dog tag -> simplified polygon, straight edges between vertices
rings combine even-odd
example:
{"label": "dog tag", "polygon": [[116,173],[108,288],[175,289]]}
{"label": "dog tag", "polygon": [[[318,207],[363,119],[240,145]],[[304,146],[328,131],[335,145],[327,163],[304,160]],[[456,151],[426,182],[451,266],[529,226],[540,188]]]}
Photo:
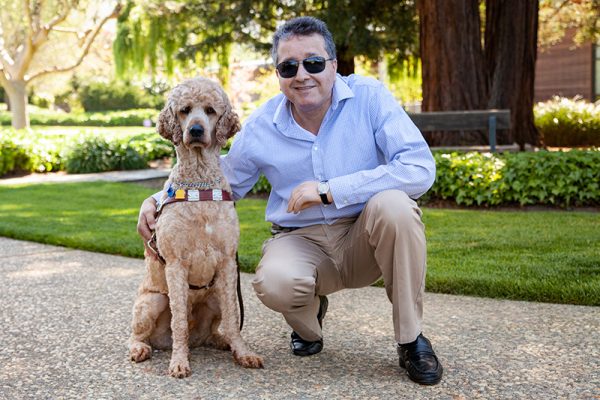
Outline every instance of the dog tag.
{"label": "dog tag", "polygon": [[213,189],[212,193],[212,197],[214,201],[221,201],[223,200],[222,191],[223,190],[217,189]]}
{"label": "dog tag", "polygon": [[178,199],[185,199],[185,190],[181,189],[178,189],[175,193],[175,198]]}
{"label": "dog tag", "polygon": [[169,187],[167,191],[168,198],[169,197],[173,197],[175,193],[174,189],[170,186]]}
{"label": "dog tag", "polygon": [[200,195],[199,190],[193,189],[189,190],[188,189],[187,195],[188,193],[188,201],[194,201],[192,202],[199,201],[200,201]]}

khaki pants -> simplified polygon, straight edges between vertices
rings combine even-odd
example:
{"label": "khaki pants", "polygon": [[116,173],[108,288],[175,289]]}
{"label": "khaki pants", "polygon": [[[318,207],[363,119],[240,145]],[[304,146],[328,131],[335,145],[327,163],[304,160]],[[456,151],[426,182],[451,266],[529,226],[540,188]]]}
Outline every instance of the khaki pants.
{"label": "khaki pants", "polygon": [[263,247],[263,256],[257,268],[255,277],[252,283],[258,298],[268,307],[283,314],[288,324],[305,340],[313,341],[323,337],[316,317],[319,307],[319,295],[327,295],[345,288],[356,288],[368,286],[382,276],[388,298],[392,303],[395,338],[398,343],[413,342],[421,331],[422,307],[426,268],[426,243],[420,208],[402,191],[388,190],[373,196],[358,217],[342,219],[331,225],[316,225],[278,234],[266,241]]}

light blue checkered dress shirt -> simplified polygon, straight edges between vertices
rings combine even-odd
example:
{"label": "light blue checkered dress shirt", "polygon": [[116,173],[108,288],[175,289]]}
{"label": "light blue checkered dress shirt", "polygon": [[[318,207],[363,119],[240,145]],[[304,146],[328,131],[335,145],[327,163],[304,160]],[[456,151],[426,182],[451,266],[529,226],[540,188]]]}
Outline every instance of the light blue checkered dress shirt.
{"label": "light blue checkered dress shirt", "polygon": [[[435,163],[429,148],[419,131],[389,91],[378,80],[354,75],[343,77],[338,75],[334,84],[332,102],[316,136],[299,126],[291,114],[289,102],[282,93],[269,100],[249,117],[235,139],[228,154],[221,158],[223,170],[232,188],[235,200],[243,197],[256,184],[261,172],[265,175],[272,187],[266,210],[266,220],[284,227],[298,227],[325,223],[330,224],[340,218],[357,216],[371,196],[383,190],[396,189],[406,192],[413,200],[419,197],[431,187],[435,178]],[[286,212],[289,195],[299,183],[328,180],[334,201],[332,205],[311,207],[296,214]]]}

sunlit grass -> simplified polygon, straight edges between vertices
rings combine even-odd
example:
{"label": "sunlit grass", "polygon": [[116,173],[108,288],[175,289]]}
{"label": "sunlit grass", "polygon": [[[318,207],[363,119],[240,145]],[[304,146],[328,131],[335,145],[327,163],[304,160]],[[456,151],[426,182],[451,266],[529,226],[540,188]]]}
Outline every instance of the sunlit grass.
{"label": "sunlit grass", "polygon": [[[600,213],[567,211],[503,211],[457,210],[424,208],[424,221],[426,225],[428,242],[428,262],[427,291],[526,300],[593,305],[600,305]],[[88,250],[135,257],[143,257],[143,245],[136,231],[137,217],[142,200],[155,191],[140,185],[117,183],[73,183],[0,187],[0,235],[10,237]],[[264,221],[265,199],[244,199],[235,204],[240,217],[241,235],[239,253],[240,263],[244,271],[252,272],[259,260],[263,241],[269,237],[269,224]]]}

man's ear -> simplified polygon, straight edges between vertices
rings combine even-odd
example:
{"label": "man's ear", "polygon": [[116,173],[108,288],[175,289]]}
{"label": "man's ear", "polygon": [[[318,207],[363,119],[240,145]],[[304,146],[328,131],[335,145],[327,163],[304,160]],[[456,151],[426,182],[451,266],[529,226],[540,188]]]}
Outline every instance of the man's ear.
{"label": "man's ear", "polygon": [[180,144],[183,137],[183,133],[172,106],[172,102],[169,101],[164,107],[161,111],[158,119],[157,130],[160,135],[166,139],[171,141],[176,146]]}

